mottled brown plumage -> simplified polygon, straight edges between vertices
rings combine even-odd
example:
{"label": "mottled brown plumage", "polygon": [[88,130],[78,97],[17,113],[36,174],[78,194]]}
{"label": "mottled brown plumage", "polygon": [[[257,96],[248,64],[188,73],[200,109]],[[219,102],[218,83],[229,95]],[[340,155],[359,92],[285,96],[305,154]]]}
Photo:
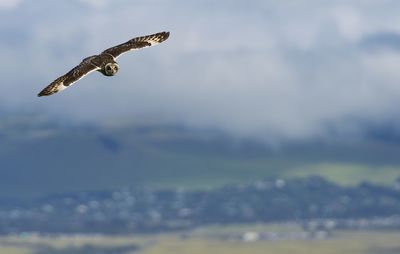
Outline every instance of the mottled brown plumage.
{"label": "mottled brown plumage", "polygon": [[85,58],[80,64],[64,75],[58,78],[40,92],[37,96],[48,96],[63,90],[93,71],[98,71],[107,76],[113,76],[119,71],[119,67],[116,61],[115,61],[117,57],[126,52],[152,46],[160,43],[169,38],[169,32],[162,32],[154,34],[135,38],[121,44],[107,49],[100,54]]}

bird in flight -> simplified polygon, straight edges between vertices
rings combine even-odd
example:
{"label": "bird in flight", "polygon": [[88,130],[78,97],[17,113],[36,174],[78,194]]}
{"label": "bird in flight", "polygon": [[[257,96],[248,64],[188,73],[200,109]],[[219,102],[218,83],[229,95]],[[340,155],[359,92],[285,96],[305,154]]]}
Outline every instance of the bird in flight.
{"label": "bird in flight", "polygon": [[119,66],[115,59],[120,56],[120,55],[129,51],[151,46],[158,44],[169,38],[169,32],[161,32],[155,34],[137,37],[119,45],[104,50],[101,54],[88,57],[82,60],[82,62],[64,75],[55,80],[41,91],[37,96],[48,96],[63,90],[90,73],[97,70],[106,76],[113,76],[119,71]]}

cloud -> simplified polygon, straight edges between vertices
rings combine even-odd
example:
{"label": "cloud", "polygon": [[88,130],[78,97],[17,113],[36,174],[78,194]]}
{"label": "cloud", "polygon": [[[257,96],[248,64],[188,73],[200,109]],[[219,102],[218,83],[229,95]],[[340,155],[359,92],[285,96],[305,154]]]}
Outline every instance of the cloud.
{"label": "cloud", "polygon": [[364,49],[369,50],[400,50],[400,33],[396,32],[384,31],[380,31],[380,32],[372,34],[368,36],[367,36],[361,40],[361,46],[366,48]]}
{"label": "cloud", "polygon": [[96,9],[102,9],[107,7],[110,3],[110,1],[108,0],[79,0],[79,1],[88,6]]}
{"label": "cloud", "polygon": [[[365,123],[392,123],[398,114],[400,91],[398,69],[400,57],[397,51],[377,51],[366,45],[388,45],[395,47],[400,29],[395,26],[400,20],[395,10],[400,6],[395,0],[378,4],[362,1],[337,1],[328,3],[317,1],[254,1],[248,4],[209,1],[189,2],[156,0],[143,2],[118,0],[110,4],[82,10],[81,3],[70,1],[39,8],[31,3],[19,13],[24,20],[13,19],[11,25],[10,36],[23,39],[21,43],[0,44],[0,48],[9,62],[1,70],[8,74],[2,88],[8,92],[0,94],[0,105],[9,108],[25,108],[55,115],[69,121],[107,121],[111,118],[138,121],[148,118],[180,123],[196,128],[215,128],[241,136],[261,137],[269,141],[309,139],[342,136],[350,137],[363,135]],[[34,96],[45,85],[77,64],[83,57],[97,53],[106,48],[136,36],[170,29],[171,38],[162,45],[123,56],[119,60],[121,68],[119,74],[112,78],[92,74],[61,94],[39,99]],[[45,15],[39,15],[46,7],[52,9]],[[21,75],[20,65],[28,66]],[[28,13],[38,18],[30,21]],[[392,37],[384,35],[390,30]],[[16,29],[24,32],[12,33]],[[60,15],[69,17],[60,19]]]}
{"label": "cloud", "polygon": [[19,4],[21,4],[22,0],[0,0],[0,9],[13,9],[17,7],[18,7]]}

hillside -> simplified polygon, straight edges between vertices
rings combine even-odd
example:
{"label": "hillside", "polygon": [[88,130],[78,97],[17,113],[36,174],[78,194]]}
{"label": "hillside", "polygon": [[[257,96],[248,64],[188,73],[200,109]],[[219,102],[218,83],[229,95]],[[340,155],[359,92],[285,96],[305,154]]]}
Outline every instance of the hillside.
{"label": "hillside", "polygon": [[72,191],[110,189],[131,186],[206,188],[218,187],[228,183],[249,182],[264,178],[273,177],[287,178],[312,175],[321,175],[340,184],[355,184],[364,180],[380,183],[392,183],[400,174],[400,144],[386,138],[376,137],[355,141],[292,143],[271,147],[259,141],[238,139],[217,131],[192,130],[184,127],[157,123],[135,123],[99,125],[68,125],[42,117],[27,115],[16,117],[5,117],[0,124],[0,197],[28,197]]}

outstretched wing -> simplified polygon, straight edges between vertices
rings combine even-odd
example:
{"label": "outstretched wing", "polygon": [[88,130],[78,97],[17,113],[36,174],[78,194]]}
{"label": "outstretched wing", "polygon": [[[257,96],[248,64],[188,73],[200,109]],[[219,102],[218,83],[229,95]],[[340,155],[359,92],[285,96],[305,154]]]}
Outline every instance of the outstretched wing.
{"label": "outstretched wing", "polygon": [[71,85],[91,72],[96,71],[94,70],[99,70],[100,68],[93,64],[91,61],[95,56],[91,57],[89,57],[83,60],[80,64],[64,75],[60,77],[55,80],[49,85],[42,90],[38,95],[39,97],[42,96],[46,96],[51,95],[58,92],[59,91],[63,90]]}
{"label": "outstretched wing", "polygon": [[126,42],[116,46],[109,48],[102,52],[103,53],[109,54],[116,58],[120,55],[124,53],[129,51],[138,49],[155,45],[160,43],[166,40],[169,36],[169,32],[161,32],[155,34],[139,37],[134,38]]}

